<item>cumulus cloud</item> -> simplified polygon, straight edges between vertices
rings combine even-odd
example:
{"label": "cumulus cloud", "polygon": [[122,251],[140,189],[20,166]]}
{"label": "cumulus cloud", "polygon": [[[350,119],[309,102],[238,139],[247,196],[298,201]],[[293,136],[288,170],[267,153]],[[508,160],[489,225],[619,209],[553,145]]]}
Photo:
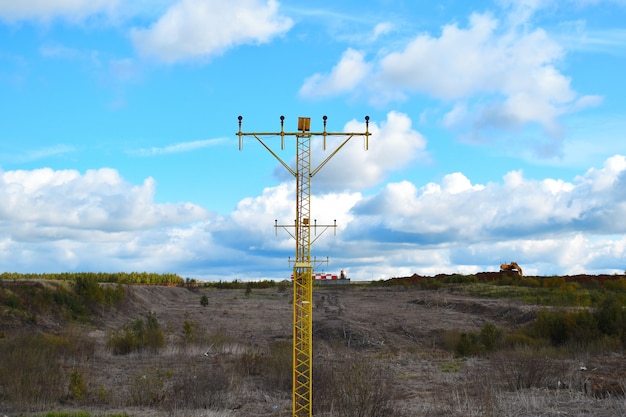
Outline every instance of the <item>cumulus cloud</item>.
{"label": "cumulus cloud", "polygon": [[485,269],[485,265],[514,260],[531,264],[538,273],[551,273],[558,270],[573,273],[594,270],[614,271],[619,269],[626,252],[622,235],[626,232],[626,191],[626,157],[617,155],[608,159],[602,168],[589,170],[571,183],[560,179],[531,180],[524,178],[521,171],[512,171],[504,177],[502,183],[474,184],[460,172],[446,175],[440,183],[430,183],[420,187],[406,181],[388,184],[380,193],[363,199],[354,206],[353,213],[355,219],[346,231],[350,240],[375,242],[376,247],[392,244],[415,250],[440,251],[449,255],[449,266],[461,264],[475,265],[475,270]]}
{"label": "cumulus cloud", "polygon": [[259,44],[269,42],[272,38],[288,31],[293,25],[292,20],[278,12],[279,5],[276,0],[239,0],[227,2],[216,0],[181,0],[168,9],[160,19],[148,28],[136,28],[131,31],[131,38],[136,48],[142,53],[169,63],[184,60],[209,57],[219,54],[232,47],[244,44]]}
{"label": "cumulus cloud", "polygon": [[[428,155],[425,149],[427,142],[423,135],[413,128],[411,119],[404,113],[392,111],[387,114],[387,119],[381,122],[370,121],[369,126],[370,135],[368,142],[369,150],[365,150],[365,136],[354,136],[315,176],[314,184],[315,190],[325,192],[349,189],[358,190],[376,185],[383,181],[390,173],[405,168],[412,163],[428,161]],[[313,141],[311,146],[312,162],[313,170],[340,145],[347,137],[327,138],[327,150],[322,150],[322,141]],[[365,132],[365,121],[352,120],[345,125],[342,131],[359,134]],[[280,166],[276,171],[277,177],[286,179],[284,169]]]}
{"label": "cumulus cloud", "polygon": [[5,233],[12,234],[16,227],[22,228],[24,239],[37,239],[40,233],[46,238],[50,238],[47,230],[54,230],[54,236],[59,239],[86,236],[94,230],[111,233],[184,223],[205,218],[207,214],[205,210],[191,203],[171,204],[154,204],[155,181],[151,178],[146,179],[142,185],[138,186],[130,184],[123,180],[115,169],[90,170],[83,174],[73,170],[54,171],[48,167],[31,171],[12,171],[2,172],[0,176],[0,197],[4,203],[0,209],[0,216],[3,222]]}
{"label": "cumulus cloud", "polygon": [[[438,181],[420,185],[405,181],[391,183],[369,197],[353,191],[314,193],[311,203],[313,217],[319,227],[314,230],[314,256],[331,258],[330,270],[345,269],[353,279],[375,279],[414,273],[427,274],[497,270],[499,263],[517,261],[530,274],[610,273],[623,271],[626,252],[626,156],[616,154],[599,167],[591,168],[570,182],[555,177],[539,181],[525,178],[522,171],[510,171],[497,183],[477,184],[461,172],[450,173]],[[294,254],[295,185],[293,181],[266,188],[261,195],[243,199],[229,216],[217,217],[190,203],[158,204],[154,202],[155,181],[148,179],[139,185],[128,183],[115,170],[104,169],[81,172],[38,169],[31,171],[0,171],[0,260],[8,269],[30,272],[49,272],[73,270],[111,271],[129,270],[170,271],[199,278],[230,279],[285,278],[291,269],[285,259]],[[336,237],[327,227],[337,220]],[[278,220],[279,230],[274,229],[274,220]]]}
{"label": "cumulus cloud", "polygon": [[[558,121],[560,116],[600,104],[601,100],[599,96],[581,96],[573,90],[570,79],[557,68],[565,55],[563,48],[541,28],[527,28],[527,20],[502,22],[489,13],[470,15],[466,28],[454,23],[443,26],[438,37],[424,32],[416,36],[401,48],[391,52],[381,51],[372,62],[367,62],[362,54],[349,48],[329,74],[316,74],[306,80],[300,90],[302,96],[312,98],[325,97],[360,90],[369,91],[371,101],[378,104],[393,100],[405,100],[410,94],[425,94],[453,105],[443,117],[443,124],[450,129],[461,131],[466,139],[475,140],[491,129],[515,129],[528,125],[538,125],[556,142],[562,137],[562,130]],[[524,13],[517,13],[517,17],[530,16],[537,6],[534,2],[525,2]],[[545,156],[553,156],[561,149],[558,143],[552,148],[544,146]]]}
{"label": "cumulus cloud", "polygon": [[[602,167],[591,169],[570,182],[555,177],[539,181],[525,178],[522,171],[511,171],[497,183],[475,184],[461,172],[450,173],[438,181],[419,186],[408,181],[391,183],[375,194],[367,196],[354,192],[317,193],[312,199],[312,211],[319,224],[330,224],[337,219],[337,236],[326,235],[313,245],[314,255],[322,258],[329,255],[331,259],[330,271],[345,269],[353,279],[375,279],[406,274],[468,273],[497,270],[500,263],[514,261],[519,263],[531,274],[611,273],[623,270],[623,260],[626,256],[626,225],[622,220],[626,211],[626,156],[617,155],[608,159]],[[269,268],[276,271],[289,270],[288,265],[273,262],[293,255],[295,243],[288,231],[295,217],[295,184],[291,182],[265,189],[262,195],[242,200],[228,221],[223,222],[212,233],[213,238],[232,250],[243,247],[247,256],[273,260]],[[275,236],[274,219],[287,230],[279,227]]]}
{"label": "cumulus cloud", "polygon": [[[259,250],[280,250],[292,252],[295,243],[292,238],[295,232],[293,228],[295,219],[295,201],[296,193],[295,182],[291,181],[272,187],[265,188],[260,196],[244,198],[229,216],[229,222],[225,222],[215,229],[214,233],[224,245],[235,248],[244,246],[254,251]],[[350,211],[354,204],[361,199],[361,194],[356,192],[344,192],[338,193],[332,192],[312,195],[310,205],[312,215],[311,224],[320,226],[315,232],[321,233],[329,226],[337,224],[337,230],[343,230],[352,219]],[[276,231],[275,224],[280,229]]]}
{"label": "cumulus cloud", "polygon": [[[219,220],[202,208],[192,203],[178,203],[158,204],[154,202],[155,182],[150,177],[138,186],[127,182],[115,170],[106,168],[79,173],[73,170],[54,170],[46,168],[29,171],[0,171],[0,197],[4,203],[0,206],[0,262],[9,270],[24,272],[94,271],[147,271],[184,273],[190,271],[206,270],[218,260],[242,257],[231,249],[222,247],[212,240],[210,231]],[[216,258],[206,257],[207,252]]]}
{"label": "cumulus cloud", "polygon": [[472,242],[513,238],[524,238],[583,232],[605,234],[624,233],[626,229],[624,222],[615,221],[626,214],[625,193],[621,190],[626,174],[625,160],[622,155],[608,159],[603,169],[589,171],[572,183],[555,179],[547,179],[540,181],[525,179],[520,171],[513,171],[504,176],[502,184],[473,185],[461,172],[447,175],[439,183],[429,183],[419,188],[408,182],[388,184],[379,194],[363,200],[355,208],[356,214],[368,217],[391,236],[397,233],[398,238],[417,243],[422,241],[432,243]]}

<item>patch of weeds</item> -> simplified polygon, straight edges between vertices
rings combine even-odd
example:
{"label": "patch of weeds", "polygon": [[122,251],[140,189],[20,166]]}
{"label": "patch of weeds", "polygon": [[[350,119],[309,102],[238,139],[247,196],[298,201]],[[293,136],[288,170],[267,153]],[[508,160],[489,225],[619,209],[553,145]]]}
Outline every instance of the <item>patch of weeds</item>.
{"label": "patch of weeds", "polygon": [[462,363],[458,362],[444,362],[442,363],[441,364],[441,371],[445,373],[456,373],[460,371],[462,367]]}
{"label": "patch of weeds", "polygon": [[91,417],[90,413],[86,411],[74,411],[70,412],[64,411],[49,411],[44,414],[40,415],[43,417]]}
{"label": "patch of weeds", "polygon": [[183,344],[186,346],[197,341],[197,332],[196,334],[197,323],[194,321],[185,320],[183,324],[182,336],[183,340]]}
{"label": "patch of weeds", "polygon": [[492,357],[489,365],[492,370],[493,375],[497,375],[504,385],[513,391],[532,388],[545,388],[553,385],[556,380],[564,374],[565,370],[565,366],[561,361],[550,358],[550,351],[542,351],[535,349],[525,347],[508,351],[503,351],[496,354]]}
{"label": "patch of weeds", "polygon": [[313,369],[313,400],[314,412],[321,415],[328,412],[337,413],[331,415],[352,416],[394,416],[399,414],[396,408],[398,392],[393,381],[393,371],[375,362],[359,360],[352,358],[347,358],[334,363],[322,363],[316,362]]}
{"label": "patch of weeds", "polygon": [[172,377],[172,372],[159,369],[146,371],[145,373],[138,373],[131,378],[129,389],[130,395],[130,405],[135,406],[154,406],[159,404],[165,399],[166,395],[165,383]]}
{"label": "patch of weeds", "polygon": [[0,339],[0,392],[2,396],[2,403],[9,405],[19,410],[30,410],[34,411],[46,409],[64,395],[64,379],[61,361],[65,353],[61,344],[49,343],[49,339],[42,335],[26,335],[8,339]]}
{"label": "patch of weeds", "polygon": [[82,371],[78,369],[74,369],[70,375],[69,394],[70,398],[79,401],[83,401],[87,394],[87,386],[84,380],[84,376]]}
{"label": "patch of weeds", "polygon": [[[43,414],[40,414],[39,417],[92,417],[92,414],[86,411],[50,411]],[[97,413],[96,417],[130,417],[126,412],[120,412],[122,413],[98,414]]]}
{"label": "patch of weeds", "polygon": [[188,364],[184,370],[173,376],[163,402],[163,408],[169,411],[188,409],[218,409],[224,407],[227,401],[230,382],[229,376],[223,365],[219,364],[210,364],[206,363],[200,364]]}

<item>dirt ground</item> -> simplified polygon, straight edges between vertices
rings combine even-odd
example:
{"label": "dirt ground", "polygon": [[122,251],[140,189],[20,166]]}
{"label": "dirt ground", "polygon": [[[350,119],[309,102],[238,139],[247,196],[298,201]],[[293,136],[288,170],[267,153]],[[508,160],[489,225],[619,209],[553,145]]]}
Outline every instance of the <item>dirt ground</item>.
{"label": "dirt ground", "polygon": [[[510,403],[510,412],[501,414],[515,416],[609,416],[626,415],[626,406],[622,397],[609,395],[593,395],[594,384],[626,382],[626,360],[621,354],[597,357],[588,355],[564,361],[551,386],[522,392],[471,385],[478,379],[483,384],[491,378],[479,370],[490,358],[459,359],[442,347],[442,335],[451,330],[478,332],[488,322],[506,331],[533,321],[538,307],[522,303],[475,297],[446,290],[432,291],[391,287],[383,288],[364,285],[351,285],[346,287],[321,287],[314,290],[313,322],[315,361],[333,361],[341,354],[352,351],[356,358],[385,360],[393,374],[401,410],[405,416],[490,415],[486,410],[493,406],[477,404],[474,398],[483,396],[493,403]],[[133,286],[129,288],[127,306],[109,311],[87,330],[98,346],[88,370],[102,385],[123,384],[131,369],[175,366],[171,362],[181,353],[172,348],[166,349],[155,357],[140,355],[113,356],[104,349],[106,332],[151,312],[155,314],[172,345],[180,338],[185,321],[194,322],[196,332],[209,333],[223,332],[231,342],[226,354],[235,355],[251,347],[262,349],[277,340],[290,341],[292,336],[292,295],[290,290],[255,289],[248,295],[243,290],[191,289],[177,287]],[[289,416],[290,395],[250,391],[219,413],[203,410],[190,414],[210,417],[237,416]],[[217,360],[212,346],[207,344],[186,352],[192,362]],[[168,415],[157,409],[123,409],[131,415],[155,417]],[[40,325],[54,331],[58,323],[41,321]],[[209,305],[201,305],[200,300],[206,294]]]}

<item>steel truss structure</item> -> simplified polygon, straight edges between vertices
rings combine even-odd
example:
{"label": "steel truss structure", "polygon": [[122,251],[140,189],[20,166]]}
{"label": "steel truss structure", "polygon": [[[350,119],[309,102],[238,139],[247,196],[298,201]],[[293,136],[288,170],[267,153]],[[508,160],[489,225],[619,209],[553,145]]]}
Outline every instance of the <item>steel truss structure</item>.
{"label": "steel truss structure", "polygon": [[[312,318],[313,270],[318,260],[311,258],[311,245],[324,231],[330,228],[336,229],[336,222],[332,225],[318,225],[316,221],[311,222],[311,181],[314,175],[322,169],[351,138],[364,135],[366,151],[369,146],[369,117],[365,116],[365,133],[330,132],[326,130],[327,117],[323,116],[324,128],[322,132],[310,132],[310,118],[302,117],[298,118],[298,130],[294,132],[284,132],[284,116],[280,117],[282,129],[278,132],[242,132],[242,116],[238,116],[239,130],[237,134],[239,138],[239,150],[243,149],[243,137],[250,136],[256,138],[296,179],[296,217],[294,225],[282,225],[275,221],[275,229],[284,228],[296,241],[296,255],[293,264],[293,364],[292,417],[312,417]],[[323,136],[323,147],[325,151],[327,137],[335,136],[345,138],[326,159],[311,171],[311,141],[314,136]],[[284,149],[285,137],[293,136],[296,140],[296,161],[295,169],[286,164],[262,138],[271,136],[281,138],[281,149]],[[323,230],[317,235],[317,227]],[[289,232],[292,227],[295,233]],[[312,229],[315,237],[311,236]]]}

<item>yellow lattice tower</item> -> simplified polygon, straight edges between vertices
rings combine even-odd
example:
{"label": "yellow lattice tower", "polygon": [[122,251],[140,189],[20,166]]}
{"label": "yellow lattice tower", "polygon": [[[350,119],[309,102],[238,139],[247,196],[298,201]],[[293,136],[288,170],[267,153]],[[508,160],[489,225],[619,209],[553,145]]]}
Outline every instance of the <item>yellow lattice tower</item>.
{"label": "yellow lattice tower", "polygon": [[[323,116],[324,128],[322,132],[310,132],[310,118],[299,117],[298,122],[298,130],[294,132],[284,132],[284,117],[280,116],[281,124],[281,132],[242,132],[242,116],[239,116],[239,150],[243,149],[243,136],[253,136],[296,178],[296,218],[293,226],[275,224],[275,228],[281,227],[288,231],[296,241],[296,257],[293,263],[293,289],[294,293],[293,312],[293,371],[292,412],[293,417],[312,417],[312,299],[313,267],[316,260],[311,258],[311,245],[321,234],[311,241],[311,229],[316,231],[318,227],[322,228],[322,232],[330,228],[336,229],[336,223],[332,225],[317,225],[317,221],[311,222],[311,179],[353,136],[365,136],[365,150],[368,148],[369,130],[369,116],[365,117],[366,128],[364,133],[326,132],[327,117]],[[325,159],[315,169],[311,170],[311,159],[310,144],[313,136],[323,136],[323,149],[326,150],[326,140],[328,136],[340,136],[346,139]],[[269,136],[281,137],[281,149],[284,149],[284,136],[294,136],[296,140],[296,165],[294,169],[282,160],[261,138]],[[289,232],[290,227],[294,227],[295,235]]]}

